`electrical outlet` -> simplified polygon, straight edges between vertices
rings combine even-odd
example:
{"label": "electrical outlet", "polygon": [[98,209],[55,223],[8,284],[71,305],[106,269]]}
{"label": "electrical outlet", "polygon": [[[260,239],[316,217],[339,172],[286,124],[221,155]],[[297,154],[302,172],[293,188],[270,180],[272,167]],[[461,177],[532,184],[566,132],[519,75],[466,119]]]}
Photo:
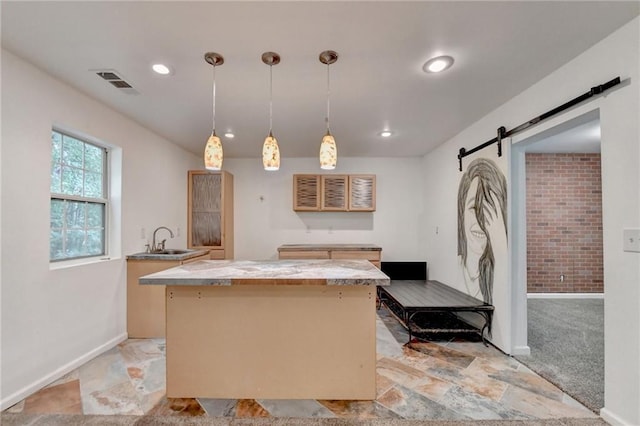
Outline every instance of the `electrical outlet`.
{"label": "electrical outlet", "polygon": [[623,229],[623,251],[628,252],[640,252],[640,229]]}
{"label": "electrical outlet", "polygon": [[145,239],[146,237],[146,231],[144,227],[141,227],[140,237],[141,239]]}
{"label": "electrical outlet", "polygon": [[176,237],[180,237],[181,234],[181,230],[179,226],[177,226],[176,229]]}

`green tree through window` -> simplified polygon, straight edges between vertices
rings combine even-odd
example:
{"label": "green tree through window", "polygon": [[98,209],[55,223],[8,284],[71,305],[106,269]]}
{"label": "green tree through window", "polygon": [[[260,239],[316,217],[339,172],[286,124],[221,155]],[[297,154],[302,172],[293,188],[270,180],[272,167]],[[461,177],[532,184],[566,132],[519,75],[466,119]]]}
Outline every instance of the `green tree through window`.
{"label": "green tree through window", "polygon": [[56,261],[104,255],[106,251],[105,237],[106,233],[106,215],[108,202],[107,185],[106,149],[63,133],[53,130],[51,149],[51,175],[50,234],[50,261]]}

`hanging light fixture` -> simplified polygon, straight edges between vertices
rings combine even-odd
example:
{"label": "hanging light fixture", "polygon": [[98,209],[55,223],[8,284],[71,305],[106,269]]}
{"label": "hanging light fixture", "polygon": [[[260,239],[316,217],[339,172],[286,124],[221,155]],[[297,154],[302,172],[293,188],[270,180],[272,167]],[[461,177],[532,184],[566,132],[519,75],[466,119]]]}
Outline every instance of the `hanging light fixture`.
{"label": "hanging light fixture", "polygon": [[327,170],[331,170],[335,169],[337,162],[337,148],[335,140],[330,131],[330,124],[329,120],[330,116],[330,82],[329,65],[335,63],[338,58],[338,54],[334,51],[328,50],[320,53],[319,58],[320,62],[327,65],[327,112],[325,120],[326,122],[327,131],[322,140],[319,157],[321,169]]}
{"label": "hanging light fixture", "polygon": [[280,153],[277,140],[272,133],[272,66],[277,65],[280,61],[280,56],[274,52],[265,52],[262,56],[262,61],[270,67],[270,92],[269,115],[269,133],[264,142],[262,151],[263,165],[265,170],[270,171],[274,171],[279,170],[280,164]]}
{"label": "hanging light fixture", "polygon": [[205,168],[209,170],[221,170],[223,159],[223,150],[220,138],[216,134],[215,129],[216,83],[215,67],[224,64],[224,58],[220,54],[213,52],[209,52],[204,54],[205,61],[213,66],[213,84],[212,95],[213,101],[212,126],[212,132],[206,144],[204,152],[204,158]]}

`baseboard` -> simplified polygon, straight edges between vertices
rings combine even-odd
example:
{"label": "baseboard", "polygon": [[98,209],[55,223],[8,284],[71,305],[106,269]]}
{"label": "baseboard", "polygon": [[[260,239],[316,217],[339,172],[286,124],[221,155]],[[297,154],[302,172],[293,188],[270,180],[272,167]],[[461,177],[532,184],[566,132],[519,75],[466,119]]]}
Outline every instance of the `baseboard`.
{"label": "baseboard", "polygon": [[527,293],[527,298],[530,299],[604,299],[604,293]]}
{"label": "baseboard", "polygon": [[514,356],[528,356],[532,353],[529,346],[517,346],[512,349],[511,355]]}
{"label": "baseboard", "polygon": [[600,415],[602,419],[611,425],[616,426],[632,426],[632,423],[627,422],[622,419],[618,416],[613,413],[606,408],[602,408],[600,411]]}
{"label": "baseboard", "polygon": [[67,374],[99,355],[109,350],[128,338],[127,333],[123,333],[92,350],[64,365],[47,375],[26,386],[5,398],[0,401],[0,410],[4,410],[12,406],[51,383]]}

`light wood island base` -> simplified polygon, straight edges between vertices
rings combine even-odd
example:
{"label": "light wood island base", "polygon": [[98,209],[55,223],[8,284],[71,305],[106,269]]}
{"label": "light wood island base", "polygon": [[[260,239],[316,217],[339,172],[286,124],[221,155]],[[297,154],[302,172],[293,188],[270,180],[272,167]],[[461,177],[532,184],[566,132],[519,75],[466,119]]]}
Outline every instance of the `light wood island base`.
{"label": "light wood island base", "polygon": [[168,398],[267,399],[375,400],[376,393],[376,287],[389,285],[390,278],[366,260],[284,260],[266,261],[207,260],[184,265],[141,277],[139,281],[144,285],[166,285],[166,389]]}
{"label": "light wood island base", "polygon": [[230,286],[167,286],[167,396],[245,399],[316,399],[373,400],[376,396],[376,371],[375,286],[279,285],[236,285]]}

